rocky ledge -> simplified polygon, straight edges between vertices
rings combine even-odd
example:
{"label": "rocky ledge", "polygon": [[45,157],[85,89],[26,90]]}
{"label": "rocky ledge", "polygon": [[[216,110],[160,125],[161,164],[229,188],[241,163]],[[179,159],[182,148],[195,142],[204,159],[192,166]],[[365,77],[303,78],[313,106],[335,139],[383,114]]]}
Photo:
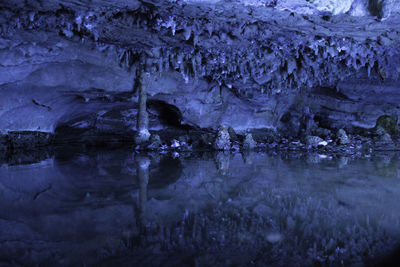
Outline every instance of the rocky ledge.
{"label": "rocky ledge", "polygon": [[156,151],[164,153],[171,153],[177,156],[181,153],[201,151],[213,151],[213,150],[238,152],[255,151],[259,152],[276,151],[316,152],[325,155],[353,155],[367,157],[378,151],[400,151],[400,129],[397,123],[397,118],[390,116],[380,116],[377,121],[375,127],[368,129],[358,128],[356,133],[349,134],[343,129],[334,132],[330,129],[321,128],[306,121],[301,122],[307,125],[299,136],[284,136],[270,129],[255,129],[237,133],[232,127],[220,126],[217,131],[190,128],[186,129],[179,128],[151,131],[151,136],[149,140],[137,145],[132,137],[132,131],[120,135],[114,134],[105,135],[91,131],[70,133],[71,129],[67,129],[55,134],[39,132],[10,132],[0,138],[0,153],[17,154],[22,151],[32,151],[36,150],[43,151],[46,155],[56,147],[71,145],[80,146],[84,149],[94,147],[114,148],[127,147],[137,151]]}

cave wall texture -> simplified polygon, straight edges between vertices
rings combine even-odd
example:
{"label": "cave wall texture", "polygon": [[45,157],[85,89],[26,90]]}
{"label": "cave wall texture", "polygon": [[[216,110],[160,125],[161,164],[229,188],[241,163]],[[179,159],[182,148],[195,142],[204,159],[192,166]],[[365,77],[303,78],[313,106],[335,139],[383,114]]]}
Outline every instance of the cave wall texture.
{"label": "cave wall texture", "polygon": [[[40,131],[53,133],[64,126],[80,129],[90,129],[104,133],[123,133],[136,131],[137,99],[137,68],[140,63],[145,67],[151,130],[160,130],[175,122],[199,128],[216,129],[220,125],[232,126],[237,131],[259,128],[272,128],[289,135],[297,135],[303,126],[301,118],[310,117],[321,127],[336,129],[341,128],[351,131],[355,127],[373,128],[380,115],[400,115],[400,53],[399,46],[400,24],[400,0],[364,0],[266,0],[144,1],[112,0],[52,0],[12,1],[0,0],[0,94],[0,131]],[[175,118],[165,118],[165,113],[174,114]]]}

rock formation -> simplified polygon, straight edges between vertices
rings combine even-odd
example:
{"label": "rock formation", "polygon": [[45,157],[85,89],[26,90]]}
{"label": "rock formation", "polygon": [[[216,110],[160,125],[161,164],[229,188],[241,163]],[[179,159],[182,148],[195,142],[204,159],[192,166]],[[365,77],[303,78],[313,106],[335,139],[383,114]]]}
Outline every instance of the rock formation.
{"label": "rock formation", "polygon": [[[68,142],[74,139],[95,144],[108,140],[125,142],[143,134],[147,141],[150,133],[171,129],[200,129],[214,133],[220,125],[227,125],[239,133],[247,129],[253,130],[262,129],[275,131],[284,136],[314,135],[312,127],[336,132],[342,128],[349,133],[372,130],[380,116],[398,116],[400,60],[399,41],[399,0],[368,0],[325,1],[285,0],[263,1],[255,0],[222,1],[207,0],[147,1],[60,0],[8,1],[2,0],[1,5],[0,50],[1,65],[0,80],[0,130],[3,135],[13,132],[44,132],[55,136],[55,140]],[[135,79],[139,65],[148,74]],[[143,102],[147,102],[148,128],[143,110]],[[305,125],[310,125],[308,132],[301,133]],[[135,124],[139,116],[143,124]],[[146,84],[146,94],[142,93]]]}

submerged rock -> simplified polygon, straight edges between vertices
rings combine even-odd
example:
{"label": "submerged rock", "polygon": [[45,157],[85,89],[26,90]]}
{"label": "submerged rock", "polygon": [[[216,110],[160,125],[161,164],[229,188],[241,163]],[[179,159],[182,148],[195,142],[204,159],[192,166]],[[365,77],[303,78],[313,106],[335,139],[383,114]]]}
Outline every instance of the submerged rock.
{"label": "submerged rock", "polygon": [[231,146],[230,137],[227,127],[223,126],[220,126],[218,130],[216,138],[214,142],[214,148],[217,150],[230,150]]}

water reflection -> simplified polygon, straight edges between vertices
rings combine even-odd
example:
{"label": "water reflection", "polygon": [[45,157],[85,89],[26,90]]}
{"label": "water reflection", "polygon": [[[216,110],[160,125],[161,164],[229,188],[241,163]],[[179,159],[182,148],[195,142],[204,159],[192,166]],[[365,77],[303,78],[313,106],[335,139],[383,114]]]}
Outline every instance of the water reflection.
{"label": "water reflection", "polygon": [[215,161],[216,167],[219,172],[221,175],[225,175],[227,174],[229,170],[230,160],[230,152],[226,151],[219,151],[215,153]]}
{"label": "water reflection", "polygon": [[0,169],[0,257],[5,263],[59,265],[94,264],[142,266],[151,265],[270,265],[274,266],[345,265],[375,262],[380,256],[391,253],[400,242],[400,210],[397,205],[400,198],[399,154],[377,154],[370,158],[351,156],[288,153],[280,154],[247,152],[234,154],[225,152],[181,154],[177,157],[171,154],[136,154],[130,150],[90,151],[82,153],[80,149],[64,149],[49,152],[49,159],[30,164],[3,163]]}
{"label": "water reflection", "polygon": [[142,230],[145,224],[144,218],[144,215],[146,211],[147,195],[147,190],[149,179],[149,172],[150,160],[147,156],[138,155],[137,157],[136,155],[137,169],[137,177],[139,185],[139,189],[138,210],[138,216],[137,216],[139,228]]}

